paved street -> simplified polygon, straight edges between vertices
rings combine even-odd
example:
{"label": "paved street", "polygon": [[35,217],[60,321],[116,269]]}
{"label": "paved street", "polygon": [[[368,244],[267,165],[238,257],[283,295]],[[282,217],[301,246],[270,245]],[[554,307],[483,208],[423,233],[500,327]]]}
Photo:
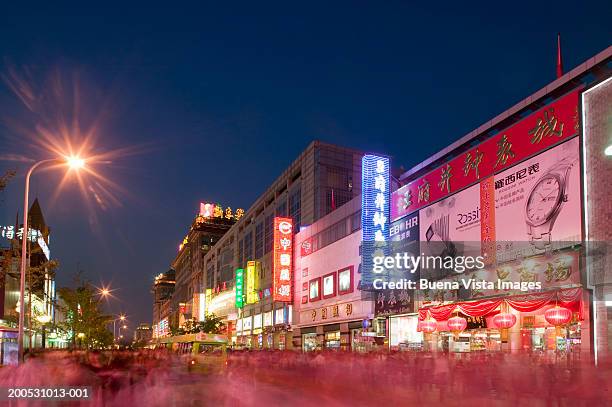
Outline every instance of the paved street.
{"label": "paved street", "polygon": [[[306,354],[284,352],[248,352],[231,354],[226,366],[214,366],[212,372],[190,371],[188,360],[160,352],[86,353],[67,355],[63,352],[56,352],[31,359],[21,368],[5,367],[0,370],[0,387],[23,386],[47,387],[62,386],[92,386],[93,400],[80,402],[85,406],[202,406],[245,406],[290,404],[296,406],[366,406],[436,404],[441,402],[445,405],[554,406],[602,406],[611,404],[609,364],[600,362],[596,369],[589,360],[569,359],[552,355],[517,355],[501,354],[457,355],[412,353],[367,355],[332,353]],[[50,405],[48,401],[27,401],[16,405]],[[59,405],[80,405],[76,402],[63,402]]]}

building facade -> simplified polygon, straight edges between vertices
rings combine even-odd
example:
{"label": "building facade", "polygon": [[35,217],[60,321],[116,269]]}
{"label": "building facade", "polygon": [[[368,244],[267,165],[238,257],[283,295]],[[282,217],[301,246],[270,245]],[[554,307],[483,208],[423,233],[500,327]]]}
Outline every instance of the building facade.
{"label": "building facade", "polygon": [[153,326],[152,337],[156,338],[165,336],[169,334],[170,321],[171,317],[171,302],[176,282],[175,271],[171,269],[163,273],[161,273],[155,277],[152,288],[153,300]]}
{"label": "building facade", "polygon": [[[610,253],[609,249],[610,189],[607,179],[612,169],[612,158],[604,153],[610,144],[611,88],[610,84],[612,48],[609,48],[399,177],[402,185],[388,196],[388,235],[380,235],[380,240],[390,242],[380,249],[391,255],[407,250],[417,255],[455,259],[479,255],[484,266],[457,266],[423,265],[402,277],[416,284],[417,289],[396,288],[393,302],[400,295],[414,295],[414,311],[405,313],[382,312],[391,300],[383,291],[376,291],[376,315],[387,319],[387,341],[390,348],[419,348],[437,351],[521,350],[592,351],[596,354],[609,352],[610,325],[606,300],[610,294]],[[366,217],[362,228],[377,220]],[[464,285],[469,280],[482,283]]]}
{"label": "building facade", "polygon": [[361,231],[361,197],[359,196],[296,234],[294,249],[295,267],[293,334],[294,347],[304,351],[323,350],[342,350],[365,351],[370,349],[375,345],[374,306],[371,293],[361,291],[361,264],[360,247],[362,238]]}
{"label": "building facade", "polygon": [[[201,313],[199,309],[199,298],[204,286],[204,258],[232,226],[241,215],[227,212],[219,204],[201,203],[200,209],[191,226],[188,233],[179,246],[178,253],[171,265],[176,277],[176,283],[170,301],[170,325],[174,327],[180,327],[188,320],[197,319]],[[194,309],[194,297],[196,306]]]}
{"label": "building facade", "polygon": [[[360,194],[360,163],[362,154],[358,151],[320,142],[315,140],[299,156],[260,196],[245,214],[204,258],[207,310],[225,318],[228,324],[228,334],[233,342],[253,348],[269,348],[284,349],[292,346],[291,325],[293,321],[292,302],[274,301],[273,243],[275,218],[283,217],[291,220],[295,232],[313,223]],[[242,307],[236,307],[236,272],[239,268],[251,276],[251,282]]]}

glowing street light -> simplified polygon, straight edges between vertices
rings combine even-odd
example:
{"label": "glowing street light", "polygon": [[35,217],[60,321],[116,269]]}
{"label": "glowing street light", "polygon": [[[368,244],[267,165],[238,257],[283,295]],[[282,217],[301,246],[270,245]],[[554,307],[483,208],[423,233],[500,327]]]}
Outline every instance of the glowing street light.
{"label": "glowing street light", "polygon": [[36,318],[39,323],[41,323],[42,327],[42,348],[45,349],[46,347],[46,324],[50,322],[52,318],[52,316],[47,314],[42,314],[44,315],[40,315]]}
{"label": "glowing street light", "polygon": [[27,237],[29,228],[28,223],[29,195],[29,188],[30,178],[35,169],[42,165],[54,163],[61,165],[66,165],[71,169],[77,170],[85,165],[85,160],[77,156],[71,156],[69,157],[57,158],[42,160],[34,163],[27,172],[25,180],[24,207],[23,233],[22,240],[20,276],[20,296],[19,294],[20,306],[18,332],[18,349],[19,363],[23,363],[24,348],[23,343],[24,335],[25,313],[25,288],[27,245],[28,239]]}
{"label": "glowing street light", "polygon": [[[115,342],[116,340],[116,322],[119,321],[123,322],[126,320],[126,316],[124,314],[120,314],[118,318],[113,319],[113,337]],[[119,335],[121,330],[121,325],[119,328]],[[125,328],[125,323],[124,326]]]}
{"label": "glowing street light", "polygon": [[52,316],[44,314],[46,315],[41,315],[36,318],[41,324],[45,324],[51,321],[51,317]]}
{"label": "glowing street light", "polygon": [[83,168],[85,164],[85,160],[77,156],[69,156],[71,157],[66,157],[66,161],[70,169],[78,169]]}

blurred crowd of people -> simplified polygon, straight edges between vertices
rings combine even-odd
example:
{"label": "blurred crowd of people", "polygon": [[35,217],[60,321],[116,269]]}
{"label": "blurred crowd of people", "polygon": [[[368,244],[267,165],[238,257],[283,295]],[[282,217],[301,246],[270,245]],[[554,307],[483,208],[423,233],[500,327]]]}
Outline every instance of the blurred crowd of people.
{"label": "blurred crowd of people", "polygon": [[[386,405],[505,406],[596,406],[611,405],[612,361],[598,361],[597,367],[589,356],[579,359],[531,354],[488,353],[458,354],[412,352],[358,354],[345,352],[237,351],[229,352],[220,369],[208,374],[190,370],[188,361],[166,350],[144,350],[140,351],[86,352],[51,351],[31,356],[21,367],[0,367],[0,386],[5,388],[18,386],[43,387],[92,386],[91,400],[64,402],[60,405],[113,406],[275,406],[279,405],[304,406],[382,406]],[[17,405],[49,405],[47,400],[31,401],[13,403]]]}

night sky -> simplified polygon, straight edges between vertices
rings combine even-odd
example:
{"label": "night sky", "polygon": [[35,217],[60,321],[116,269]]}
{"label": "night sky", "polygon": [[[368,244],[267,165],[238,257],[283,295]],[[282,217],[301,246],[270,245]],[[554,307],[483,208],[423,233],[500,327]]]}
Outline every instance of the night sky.
{"label": "night sky", "polygon": [[410,168],[555,79],[556,33],[561,31],[566,72],[611,44],[610,1],[582,3],[557,1],[474,5],[429,3],[416,6],[400,2],[350,2],[239,4],[226,8],[218,4],[156,8],[150,5],[89,9],[33,7],[15,11],[5,3],[0,19],[0,171],[15,167],[20,172],[0,198],[0,225],[14,224],[16,211],[21,207],[25,162],[12,160],[23,156],[42,160],[52,153],[42,150],[44,129],[60,129],[63,122],[77,145],[88,130],[96,137],[93,152],[115,151],[93,167],[106,179],[84,178],[84,196],[73,177],[54,198],[63,171],[42,171],[32,179],[32,195],[39,198],[48,224],[52,227],[51,252],[61,263],[57,278],[59,286],[69,284],[78,268],[96,285],[111,284],[116,297],[107,304],[109,312],[127,312],[131,325],[152,320],[152,302],[149,292],[153,276],[168,269],[201,201],[206,200],[246,209],[312,139],[393,155],[393,165]]}

